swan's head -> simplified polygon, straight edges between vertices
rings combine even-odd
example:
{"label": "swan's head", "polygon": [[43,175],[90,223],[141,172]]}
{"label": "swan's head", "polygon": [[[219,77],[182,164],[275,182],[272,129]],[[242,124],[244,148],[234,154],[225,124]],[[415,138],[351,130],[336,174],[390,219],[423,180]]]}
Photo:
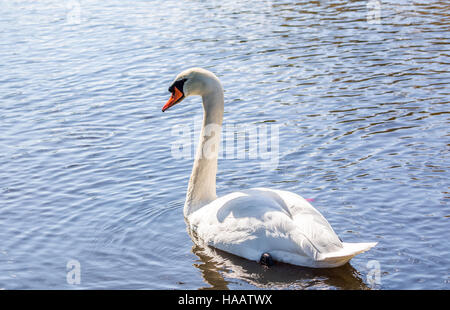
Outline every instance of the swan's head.
{"label": "swan's head", "polygon": [[180,102],[187,97],[196,95],[203,96],[213,91],[222,91],[221,85],[217,77],[211,72],[207,70],[200,68],[192,68],[184,71],[179,74],[169,88],[169,92],[171,92],[171,97],[167,102],[162,109],[163,112],[169,108]]}

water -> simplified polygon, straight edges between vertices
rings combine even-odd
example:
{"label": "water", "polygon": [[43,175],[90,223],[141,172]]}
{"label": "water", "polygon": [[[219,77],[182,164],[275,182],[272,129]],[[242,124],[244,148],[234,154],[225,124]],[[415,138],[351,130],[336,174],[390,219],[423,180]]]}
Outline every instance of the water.
{"label": "water", "polygon": [[[383,1],[379,7],[375,1],[302,1],[295,3],[288,1],[167,1],[2,1],[0,9],[0,289],[189,289],[212,288],[247,289],[261,288],[332,289],[450,289],[449,176],[449,91],[450,38],[447,3],[440,1]],[[163,114],[161,108],[169,97],[168,86],[178,72],[194,65],[213,70],[222,80],[226,97],[225,124],[279,124],[279,163],[276,169],[262,169],[259,159],[226,159],[219,161],[218,195],[256,185],[291,190],[309,199],[321,211],[344,241],[379,241],[378,245],[339,269],[317,270],[280,264],[269,270],[241,258],[194,245],[187,233],[182,211],[192,159],[171,157],[172,128],[178,124],[192,125],[201,114],[199,98],[189,99]],[[79,284],[67,280],[71,260],[80,263]],[[378,263],[380,278],[373,282],[373,267]]]}

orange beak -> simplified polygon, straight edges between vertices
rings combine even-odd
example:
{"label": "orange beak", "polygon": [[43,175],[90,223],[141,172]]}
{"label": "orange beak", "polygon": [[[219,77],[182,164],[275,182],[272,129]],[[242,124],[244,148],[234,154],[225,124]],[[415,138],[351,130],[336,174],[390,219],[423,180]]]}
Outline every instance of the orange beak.
{"label": "orange beak", "polygon": [[181,102],[184,97],[184,94],[176,87],[174,87],[174,91],[169,99],[162,109],[162,113],[163,112],[174,105],[180,102]]}

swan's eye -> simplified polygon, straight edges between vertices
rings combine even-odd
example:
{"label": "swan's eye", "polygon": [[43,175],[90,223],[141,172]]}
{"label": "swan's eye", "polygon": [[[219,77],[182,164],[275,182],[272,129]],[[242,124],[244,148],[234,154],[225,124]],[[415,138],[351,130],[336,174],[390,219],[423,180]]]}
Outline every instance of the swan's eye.
{"label": "swan's eye", "polygon": [[183,88],[184,84],[187,79],[181,79],[176,81],[169,87],[168,91],[172,93],[174,93],[176,87],[179,91],[183,92]]}

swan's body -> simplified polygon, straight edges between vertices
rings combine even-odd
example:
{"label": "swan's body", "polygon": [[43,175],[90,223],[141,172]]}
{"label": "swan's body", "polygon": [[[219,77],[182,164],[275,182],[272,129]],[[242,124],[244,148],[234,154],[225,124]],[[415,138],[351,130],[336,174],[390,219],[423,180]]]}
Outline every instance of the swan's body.
{"label": "swan's body", "polygon": [[190,229],[198,241],[230,253],[252,260],[259,260],[262,254],[269,253],[275,261],[310,267],[335,267],[343,265],[356,255],[366,251],[377,243],[346,243],[341,241],[325,218],[307,201],[297,194],[285,191],[263,188],[257,188],[236,192],[217,198],[216,193],[216,179],[218,151],[224,104],[222,87],[217,77],[210,72],[199,68],[194,68],[182,72],[171,87],[172,97],[164,107],[163,112],[189,95],[199,95],[203,97],[204,114],[203,125],[196,157],[188,187],[184,209],[184,214]]}

